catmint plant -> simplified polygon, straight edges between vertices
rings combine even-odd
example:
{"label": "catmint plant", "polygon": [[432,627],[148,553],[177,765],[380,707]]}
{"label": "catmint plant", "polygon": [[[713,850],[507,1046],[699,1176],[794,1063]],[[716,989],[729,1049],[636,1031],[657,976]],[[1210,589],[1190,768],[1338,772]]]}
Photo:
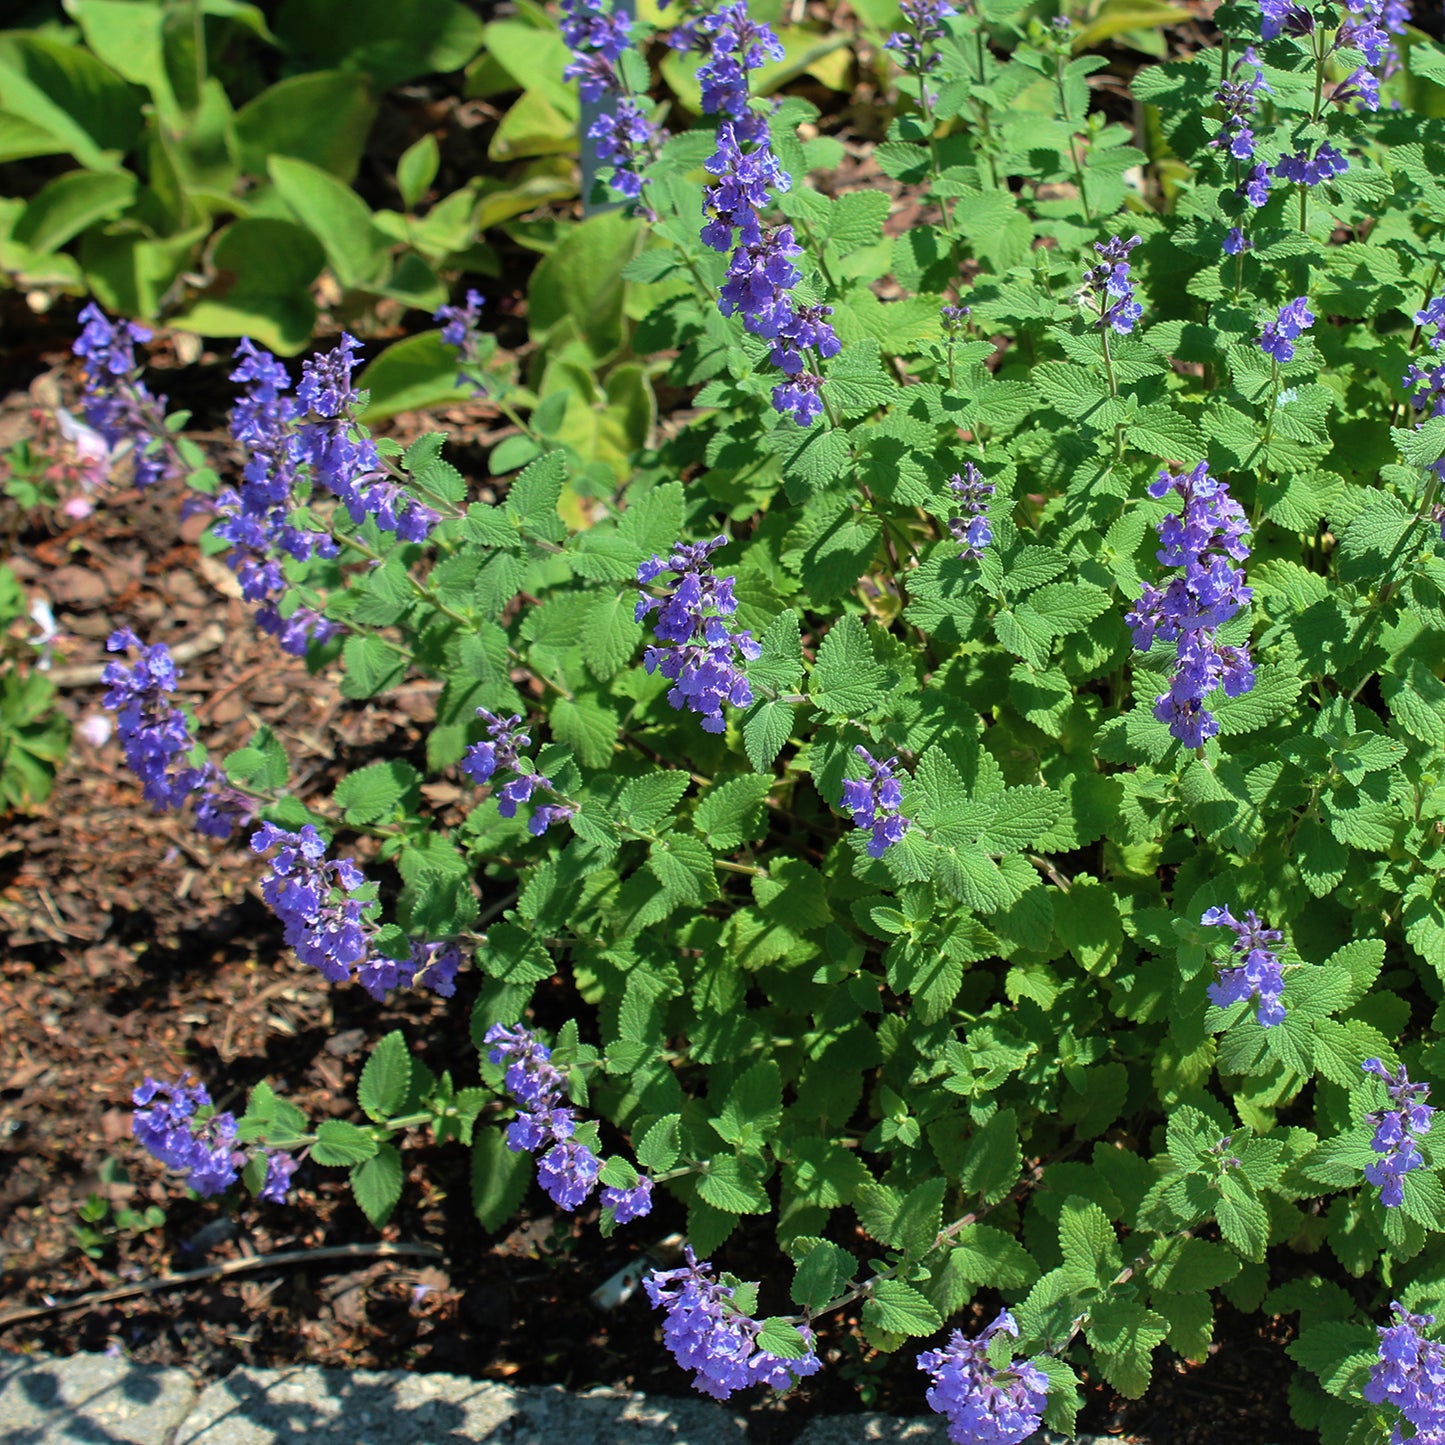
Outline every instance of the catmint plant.
{"label": "catmint plant", "polygon": [[[428,989],[470,1017],[477,1050],[431,1070],[414,1012],[381,1037],[357,1084],[358,1117],[317,1122],[263,1084],[226,1125],[184,1092],[154,1095],[177,1167],[263,1189],[274,1158],[342,1170],[369,1219],[385,1222],[426,1146],[471,1149],[479,1228],[500,1231],[526,1192],[606,1232],[656,1212],[688,1247],[645,1283],[663,1341],[699,1390],[723,1399],[756,1383],[807,1394],[849,1328],[902,1361],[958,1443],[1073,1434],[1084,1378],[1137,1398],[1164,1362],[1207,1357],[1221,1302],[1285,1322],[1296,1423],[1330,1441],[1432,1429],[1437,1347],[1390,1300],[1418,1309],[1435,1294],[1445,1213],[1426,1089],[1393,1060],[1432,1070],[1445,951],[1445,541],[1442,519],[1440,124],[1418,100],[1445,70],[1445,53],[1382,0],[1218,7],[1218,43],[1110,74],[1088,31],[1012,4],[908,3],[895,38],[870,47],[877,142],[814,106],[828,66],[790,80],[780,36],[737,2],[626,22],[598,0],[568,0],[559,17],[571,78],[604,116],[590,134],[627,206],[519,231],[547,252],[509,313],[527,332],[525,369],[496,344],[474,291],[436,312],[439,387],[479,385],[506,425],[481,466],[463,467],[437,432],[403,445],[361,422],[388,410],[386,365],[363,402],[360,343],[346,335],[292,367],[248,343],[235,356],[231,455],[207,458],[169,431],[257,622],[357,708],[408,688],[407,729],[340,772],[296,767],[270,729],[210,764],[167,665],[117,619],[116,730],[153,803],[232,810],[252,837],[251,874],[301,965],[393,1006],[397,989]],[[120,421],[149,418],[126,323],[104,322],[85,344]]]}

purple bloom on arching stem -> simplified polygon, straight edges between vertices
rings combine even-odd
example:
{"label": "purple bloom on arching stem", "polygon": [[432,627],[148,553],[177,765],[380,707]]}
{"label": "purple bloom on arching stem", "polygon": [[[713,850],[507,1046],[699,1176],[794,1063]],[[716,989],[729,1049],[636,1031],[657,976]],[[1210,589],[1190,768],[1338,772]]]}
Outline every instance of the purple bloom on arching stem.
{"label": "purple bloom on arching stem", "polygon": [[605,1187],[599,1198],[603,1207],[613,1209],[615,1223],[621,1225],[645,1216],[651,1212],[653,1183],[649,1177],[643,1175],[632,1188]]}
{"label": "purple bloom on arching stem", "polygon": [[901,840],[912,822],[901,814],[902,784],[897,775],[898,761],[897,756],[881,762],[859,744],[853,751],[868,767],[868,775],[861,779],[844,779],[841,806],[850,813],[857,828],[868,830],[871,836],[865,849],[872,858],[881,858],[888,848]]}
{"label": "purple bloom on arching stem", "polygon": [[1366,1117],[1375,1130],[1370,1145],[1379,1157],[1364,1169],[1366,1180],[1380,1189],[1380,1203],[1388,1208],[1401,1207],[1404,1195],[1404,1176],[1426,1164],[1416,1142],[1431,1131],[1434,1108],[1427,1103],[1430,1085],[1410,1081],[1403,1065],[1392,1073],[1379,1058],[1370,1058],[1361,1065],[1363,1071],[1383,1081],[1389,1099],[1394,1107],[1374,1110]]}
{"label": "purple bloom on arching stem", "polygon": [[1432,349],[1439,350],[1445,341],[1445,294],[1429,300],[1424,308],[1416,312],[1413,319],[1422,328],[1431,326],[1435,328],[1434,333],[1427,340]]}
{"label": "purple bloom on arching stem", "polygon": [[147,1078],[131,1094],[135,1109],[132,1125],[135,1137],[150,1154],[171,1170],[185,1173],[187,1185],[203,1197],[222,1193],[237,1180],[248,1156],[235,1146],[237,1123],[231,1114],[214,1112],[208,1092],[201,1083],[189,1084],[187,1074],[174,1084]]}
{"label": "purple bloom on arching stem", "polygon": [[932,1409],[948,1418],[950,1439],[963,1445],[1020,1445],[1039,1428],[1049,1387],[1047,1377],[1030,1362],[1015,1359],[998,1369],[989,1360],[989,1343],[999,1334],[1017,1338],[1019,1327],[1006,1309],[977,1338],[969,1340],[958,1330],[953,1331],[945,1347],[917,1355],[917,1366],[929,1374],[933,1382],[925,1397]]}
{"label": "purple bloom on arching stem", "polygon": [[[1225,111],[1225,120],[1220,132],[1209,142],[1212,147],[1225,150],[1237,161],[1248,161],[1254,156],[1254,135],[1249,123],[1257,107],[1257,93],[1264,87],[1263,74],[1257,65],[1248,64],[1253,73],[1245,79],[1226,78],[1217,89],[1213,99]],[[1243,58],[1234,67],[1236,73],[1247,65]]]}
{"label": "purple bloom on arching stem", "polygon": [[1222,247],[1224,254],[1233,256],[1241,253],[1247,249],[1251,249],[1252,245],[1241,228],[1237,227],[1230,227]]}
{"label": "purple bloom on arching stem", "polygon": [[630,200],[639,200],[643,187],[641,168],[650,158],[648,153],[662,137],[631,97],[620,97],[610,113],[601,114],[589,129],[587,136],[597,142],[595,152],[598,160],[615,168],[609,184],[619,194]]}
{"label": "purple bloom on arching stem", "polygon": [[1237,936],[1229,949],[1238,962],[1228,967],[1221,966],[1218,980],[1208,986],[1209,999],[1218,1007],[1224,1008],[1254,998],[1257,1002],[1257,1020],[1261,1026],[1271,1027],[1282,1022],[1285,1016],[1283,1001],[1284,985],[1280,961],[1270,945],[1280,942],[1283,935],[1279,930],[1265,928],[1254,910],[1247,911],[1243,920],[1236,920],[1226,907],[1218,906],[1205,910],[1200,923],[1206,927],[1224,926],[1233,930]]}
{"label": "purple bloom on arching stem", "polygon": [[650,1273],[642,1283],[652,1307],[665,1309],[664,1340],[680,1367],[694,1372],[693,1387],[720,1402],[755,1383],[764,1383],[781,1390],[821,1369],[810,1329],[801,1328],[809,1352],[798,1359],[784,1359],[758,1347],[759,1322],[740,1311],[734,1303],[735,1289],[711,1275],[709,1262],[698,1263],[691,1246],[684,1246],[685,1267]]}
{"label": "purple bloom on arching stem", "polygon": [[922,76],[933,71],[941,63],[936,44],[947,34],[941,21],[958,13],[944,0],[901,0],[901,10],[911,29],[891,33],[885,42],[885,48],[894,53],[902,70],[911,76]]}
{"label": "purple bloom on arching stem", "polygon": [[964,560],[979,558],[993,536],[986,513],[988,500],[995,492],[995,485],[984,480],[977,466],[970,461],[965,463],[963,474],[954,473],[949,479],[948,485],[960,504],[967,508],[968,515],[950,519],[948,524],[954,540],[960,544],[960,558]]}
{"label": "purple bloom on arching stem", "polygon": [[480,364],[482,335],[480,312],[484,298],[474,288],[466,291],[464,305],[444,304],[433,313],[433,320],[442,324],[441,337],[443,342],[457,351],[459,371],[456,382],[460,386],[470,386],[476,395],[484,395],[484,389],[474,375],[469,375],[467,370]]}
{"label": "purple bloom on arching stem", "polygon": [[1300,36],[1310,33],[1314,28],[1314,20],[1308,9],[1296,0],[1261,0],[1262,19],[1261,36],[1266,41],[1276,39],[1282,34]]}
{"label": "purple bloom on arching stem", "polygon": [[663,646],[649,645],[644,660],[647,672],[656,670],[675,684],[667,695],[670,706],[700,714],[704,731],[720,733],[726,729],[723,706],[746,707],[753,701],[753,693],[739,662],[756,659],[761,651],[748,630],[732,632],[723,621],[737,610],[733,577],[719,578],[712,569],[710,554],[728,542],[724,535],[703,543],[677,543],[667,559],[655,556],[639,566],[637,580],[642,586],[655,582],[667,571],[676,579],[662,598],[642,593],[635,607],[635,620],[642,621],[654,610],[658,613],[652,632]]}
{"label": "purple bloom on arching stem", "polygon": [[1170,513],[1156,526],[1162,545],[1156,555],[1162,564],[1183,569],[1162,590],[1148,583],[1124,621],[1132,629],[1135,649],[1148,652],[1156,639],[1176,642],[1176,666],[1168,691],[1157,697],[1153,715],[1169,725],[1171,734],[1186,746],[1197,748],[1218,732],[1218,724],[1203,702],[1221,684],[1228,696],[1239,696],[1254,685],[1254,672],[1247,647],[1220,646],[1213,634],[1252,598],[1242,569],[1231,564],[1247,559],[1250,550],[1243,538],[1249,527],[1241,506],[1229,496],[1227,486],[1210,475],[1205,461],[1188,473],[1175,476],[1165,469],[1147,490],[1156,500],[1175,490],[1183,500],[1182,513]]}
{"label": "purple bloom on arching stem", "polygon": [[1282,156],[1274,168],[1273,174],[1281,180],[1312,187],[1348,171],[1349,163],[1346,157],[1327,142],[1321,142],[1312,157],[1307,149],[1294,154]]}
{"label": "purple bloom on arching stem", "polygon": [[501,771],[515,774],[497,790],[498,812],[504,818],[515,818],[519,804],[529,802],[536,789],[551,794],[555,800],[535,806],[528,828],[533,836],[541,836],[552,824],[573,817],[577,808],[556,794],[550,779],[533,770],[529,761],[524,769],[520,750],[529,746],[531,741],[520,714],[502,719],[481,707],[476,712],[487,724],[488,738],[471,746],[464,755],[460,767],[477,784],[485,784]]}
{"label": "purple bloom on arching stem", "polygon": [[1107,242],[1095,243],[1094,248],[1100,259],[1098,264],[1086,269],[1078,296],[1083,305],[1096,307],[1097,313],[1093,325],[1100,330],[1110,328],[1119,334],[1129,334],[1142,314],[1142,307],[1135,299],[1128,258],[1130,253],[1142,240],[1136,235],[1126,241],[1114,236]]}
{"label": "purple bloom on arching stem", "polygon": [[262,1201],[274,1203],[285,1203],[290,1187],[290,1181],[299,1164],[294,1157],[282,1150],[267,1150],[267,1170],[258,1197]]}
{"label": "purple bloom on arching stem", "polygon": [[[503,1085],[520,1112],[507,1129],[507,1146],[514,1152],[531,1152],[570,1140],[575,1130],[575,1112],[565,1101],[566,1078],[550,1061],[552,1052],[529,1030],[519,1024],[511,1027],[494,1023],[484,1036],[483,1043],[491,1046],[488,1055],[490,1063],[506,1066]],[[560,1156],[549,1169],[549,1177],[559,1188],[563,1188],[561,1167],[568,1156]]]}
{"label": "purple bloom on arching stem", "polygon": [[112,454],[126,448],[131,451],[134,484],[141,489],[179,470],[179,460],[165,420],[165,398],[153,396],[140,378],[140,369],[134,357],[133,344],[149,342],[152,332],[131,322],[112,323],[93,302],[78,313],[82,328],[71,349],[83,361],[83,416],[88,426],[102,439]]}
{"label": "purple bloom on arching stem", "polygon": [[599,1161],[585,1145],[571,1139],[555,1144],[537,1163],[537,1181],[558,1208],[573,1211],[581,1207],[596,1185],[601,1166]]}
{"label": "purple bloom on arching stem", "polygon": [[1308,309],[1307,298],[1298,297],[1281,308],[1276,319],[1263,326],[1258,342],[1260,349],[1279,363],[1287,363],[1293,359],[1295,351],[1293,344],[1317,319]]}
{"label": "purple bloom on arching stem", "polygon": [[[1438,1342],[1424,1338],[1424,1330],[1435,1323],[1434,1316],[1409,1314],[1398,1301],[1392,1303],[1393,1323],[1376,1329],[1379,1336],[1378,1360],[1362,1390],[1363,1398],[1371,1404],[1394,1406],[1414,1430],[1412,1439],[1423,1445],[1438,1445],[1445,1433],[1445,1349]],[[1395,1443],[1404,1441],[1397,1423],[1391,1437]]]}

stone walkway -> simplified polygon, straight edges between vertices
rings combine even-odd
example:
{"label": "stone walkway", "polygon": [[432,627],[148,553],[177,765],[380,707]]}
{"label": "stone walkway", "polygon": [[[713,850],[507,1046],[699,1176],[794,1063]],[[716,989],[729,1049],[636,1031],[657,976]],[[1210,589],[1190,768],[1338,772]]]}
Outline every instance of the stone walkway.
{"label": "stone walkway", "polygon": [[[748,1445],[745,1417],[704,1399],[664,1399],[604,1390],[570,1393],[558,1387],[521,1389],[449,1375],[331,1370],[309,1367],[278,1370],[242,1369],[201,1388],[181,1369],[145,1366],[93,1353],[61,1359],[0,1354],[0,1445],[267,1445],[305,1440],[306,1445],[620,1445]],[[804,1427],[792,1445],[948,1445],[943,1422],[933,1417],[904,1420],[861,1414],[820,1419]],[[1081,1437],[1076,1445],[1119,1445],[1092,1437]]]}

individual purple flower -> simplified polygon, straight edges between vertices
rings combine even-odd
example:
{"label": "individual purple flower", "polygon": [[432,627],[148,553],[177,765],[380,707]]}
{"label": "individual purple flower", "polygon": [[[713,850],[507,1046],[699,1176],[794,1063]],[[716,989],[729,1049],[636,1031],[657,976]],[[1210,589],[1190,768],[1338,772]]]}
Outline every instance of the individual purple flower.
{"label": "individual purple flower", "polygon": [[[1393,1323],[1376,1329],[1379,1336],[1378,1358],[1361,1393],[1370,1404],[1393,1406],[1413,1428],[1411,1439],[1419,1445],[1440,1445],[1445,1438],[1445,1348],[1422,1333],[1436,1321],[1434,1315],[1412,1315],[1397,1301],[1392,1303]],[[1391,1435],[1392,1445],[1403,1445],[1404,1438],[1397,1423]]]}
{"label": "individual purple flower", "polygon": [[1219,979],[1208,986],[1208,998],[1220,1009],[1253,999],[1257,1002],[1256,1018],[1261,1027],[1271,1027],[1282,1022],[1286,1012],[1283,1003],[1284,983],[1280,960],[1272,948],[1283,936],[1279,930],[1265,928],[1254,910],[1247,911],[1243,920],[1236,920],[1227,907],[1214,906],[1204,912],[1200,924],[1209,927],[1222,926],[1232,929],[1236,936],[1229,951],[1237,961],[1229,966],[1220,965]]}
{"label": "individual purple flower", "polygon": [[1391,36],[1403,35],[1410,18],[1411,7],[1407,0],[1346,0],[1347,18],[1341,25],[1336,44],[1361,50],[1370,66],[1382,72],[1382,78],[1389,77],[1398,65],[1398,53]]}
{"label": "individual purple flower", "polygon": [[1222,247],[1224,254],[1232,256],[1241,254],[1244,250],[1251,249],[1252,245],[1241,228],[1236,226],[1229,229]]}
{"label": "individual purple flower", "polygon": [[775,410],[784,415],[791,414],[796,424],[801,427],[809,427],[824,412],[820,391],[823,381],[822,376],[809,372],[803,372],[775,386],[772,391],[772,399]]}
{"label": "individual purple flower", "polygon": [[918,77],[931,73],[941,63],[936,44],[947,34],[942,20],[958,14],[945,0],[901,0],[901,10],[911,29],[890,33],[884,47],[894,53],[902,70],[907,74]]}
{"label": "individual purple flower", "polygon": [[1143,594],[1126,616],[1136,649],[1148,652],[1156,639],[1176,642],[1177,665],[1167,692],[1157,697],[1153,716],[1169,724],[1171,734],[1188,747],[1198,747],[1219,731],[1217,721],[1203,703],[1220,684],[1228,696],[1239,696],[1253,687],[1255,674],[1247,647],[1220,646],[1213,634],[1253,596],[1242,568],[1232,565],[1248,558],[1247,520],[1241,506],[1229,496],[1226,485],[1209,475],[1207,462],[1201,462],[1191,472],[1177,476],[1163,470],[1147,490],[1156,500],[1175,490],[1184,502],[1180,513],[1169,513],[1157,526],[1161,544],[1158,561],[1181,570],[1162,590],[1145,582]]}
{"label": "individual purple flower", "polygon": [[571,1139],[557,1143],[537,1161],[537,1181],[558,1208],[573,1211],[581,1207],[596,1186],[601,1166],[600,1162],[585,1145]]}
{"label": "individual purple flower", "polygon": [[737,610],[733,578],[715,576],[709,556],[728,541],[724,535],[710,541],[698,543],[677,543],[667,559],[656,556],[638,566],[637,581],[643,586],[657,582],[664,573],[671,573],[675,581],[661,598],[642,593],[635,607],[635,619],[640,622],[656,609],[653,635],[664,646],[648,645],[644,660],[647,672],[659,671],[674,684],[667,695],[670,706],[700,714],[703,730],[719,734],[726,729],[722,706],[747,707],[754,698],[740,662],[758,658],[761,649],[748,630],[731,632],[723,621]]}
{"label": "individual purple flower", "polygon": [[1281,180],[1310,187],[1320,184],[1346,172],[1349,168],[1348,158],[1327,142],[1321,142],[1312,156],[1307,148],[1294,154],[1282,156],[1274,167],[1273,174]]}
{"label": "individual purple flower", "polygon": [[653,1308],[664,1309],[663,1340],[681,1368],[694,1372],[693,1387],[720,1402],[755,1383],[764,1383],[781,1390],[821,1369],[810,1329],[800,1329],[809,1351],[798,1359],[784,1359],[758,1347],[757,1340],[762,1325],[739,1309],[735,1302],[736,1287],[711,1276],[709,1262],[698,1263],[691,1246],[684,1246],[685,1268],[652,1272],[642,1283]]}
{"label": "individual purple flower", "polygon": [[1342,104],[1355,101],[1360,109],[1373,112],[1378,110],[1380,101],[1380,79],[1374,72],[1364,67],[1357,67],[1346,79],[1335,86],[1331,92],[1330,99],[1334,102]]}
{"label": "individual purple flower", "polygon": [[84,392],[82,411],[86,424],[103,439],[111,455],[127,449],[131,452],[134,484],[142,489],[166,476],[179,473],[180,465],[173,438],[166,425],[165,398],[151,395],[141,378],[133,344],[149,342],[152,332],[131,322],[112,323],[94,303],[89,303],[78,313],[82,328],[71,349],[81,360]]}
{"label": "individual purple flower", "polygon": [[1425,1162],[1417,1142],[1431,1131],[1434,1108],[1427,1103],[1430,1085],[1410,1081],[1403,1065],[1392,1072],[1376,1057],[1362,1062],[1362,1071],[1383,1081],[1392,1107],[1380,1108],[1367,1115],[1368,1122],[1375,1128],[1370,1147],[1379,1157],[1364,1169],[1366,1180],[1380,1189],[1380,1203],[1387,1208],[1398,1208],[1403,1204],[1405,1175],[1424,1166]]}
{"label": "individual purple flower", "polygon": [[258,1197],[262,1201],[279,1204],[285,1203],[290,1189],[290,1181],[298,1166],[299,1160],[282,1150],[271,1149],[266,1151],[267,1168]]}
{"label": "individual purple flower", "polygon": [[1019,1445],[1038,1430],[1048,1394],[1048,1378],[1029,1361],[1014,1359],[1000,1369],[990,1362],[990,1343],[998,1334],[1018,1338],[1018,1325],[1006,1309],[972,1341],[955,1329],[944,1348],[918,1354],[917,1366],[929,1374],[933,1382],[925,1396],[932,1410],[947,1417],[949,1439],[957,1445]]}
{"label": "individual purple flower", "polygon": [[889,847],[900,841],[911,824],[911,820],[901,815],[902,783],[897,775],[898,761],[896,756],[884,761],[877,760],[860,744],[853,751],[868,767],[868,775],[861,779],[844,779],[842,787],[842,807],[850,813],[857,828],[868,830],[871,836],[865,849],[872,858],[881,858]]}
{"label": "individual purple flower", "polygon": [[621,1225],[645,1216],[651,1212],[653,1183],[650,1177],[642,1176],[632,1188],[605,1187],[600,1196],[602,1207],[613,1209],[615,1223]]}
{"label": "individual purple flower", "polygon": [[1281,308],[1276,319],[1263,326],[1258,342],[1260,348],[1276,362],[1283,364],[1292,360],[1295,353],[1294,343],[1317,319],[1309,310],[1306,297],[1298,297]]}
{"label": "individual purple flower", "polygon": [[1256,165],[1244,184],[1243,193],[1249,205],[1256,209],[1263,207],[1267,202],[1269,197],[1270,168],[1261,162]]}
{"label": "individual purple flower", "polygon": [[948,524],[954,540],[960,544],[960,559],[978,559],[993,537],[987,514],[988,500],[995,492],[995,485],[984,480],[977,466],[970,461],[965,463],[963,474],[955,473],[949,478],[948,485],[960,505],[966,509],[968,515],[951,518]]}
{"label": "individual purple flower", "polygon": [[1428,339],[1428,343],[1433,350],[1439,350],[1445,342],[1445,294],[1429,300],[1424,308],[1414,314],[1414,320],[1420,328],[1434,326],[1434,332]]}
{"label": "individual purple flower", "polygon": [[186,1185],[202,1196],[220,1194],[236,1182],[248,1159],[244,1151],[236,1147],[237,1124],[233,1114],[215,1112],[205,1086],[188,1083],[189,1074],[173,1084],[148,1077],[131,1094],[135,1109],[132,1124],[134,1136],[153,1157],[170,1169],[186,1174]]}
{"label": "individual purple flower", "polygon": [[1097,264],[1086,269],[1078,298],[1083,306],[1095,308],[1097,313],[1093,325],[1100,330],[1111,328],[1118,334],[1129,334],[1142,314],[1142,307],[1135,299],[1128,258],[1130,253],[1142,240],[1136,235],[1126,241],[1118,237],[1093,245],[1100,259]]}
{"label": "individual purple flower", "polygon": [[1314,28],[1314,20],[1308,9],[1296,0],[1261,0],[1262,21],[1261,38],[1268,42],[1283,34],[1301,36],[1311,33]]}

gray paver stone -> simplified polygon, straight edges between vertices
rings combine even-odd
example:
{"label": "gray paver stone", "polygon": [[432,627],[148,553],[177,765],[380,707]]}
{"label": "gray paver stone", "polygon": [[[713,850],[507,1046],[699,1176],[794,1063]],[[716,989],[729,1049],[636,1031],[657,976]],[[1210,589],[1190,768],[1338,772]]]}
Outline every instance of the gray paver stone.
{"label": "gray paver stone", "polygon": [[196,1399],[195,1385],[181,1369],[137,1365],[124,1359],[97,1354],[78,1354],[70,1357],[33,1359],[20,1355],[0,1354],[0,1445],[167,1445]]}
{"label": "gray paver stone", "polygon": [[268,1445],[305,1439],[307,1445],[551,1445],[746,1445],[746,1428],[742,1419],[707,1401],[660,1400],[604,1389],[574,1395],[559,1388],[524,1389],[443,1374],[420,1375],[301,1368],[280,1370],[240,1369],[204,1390],[179,1435],[175,1445]]}

